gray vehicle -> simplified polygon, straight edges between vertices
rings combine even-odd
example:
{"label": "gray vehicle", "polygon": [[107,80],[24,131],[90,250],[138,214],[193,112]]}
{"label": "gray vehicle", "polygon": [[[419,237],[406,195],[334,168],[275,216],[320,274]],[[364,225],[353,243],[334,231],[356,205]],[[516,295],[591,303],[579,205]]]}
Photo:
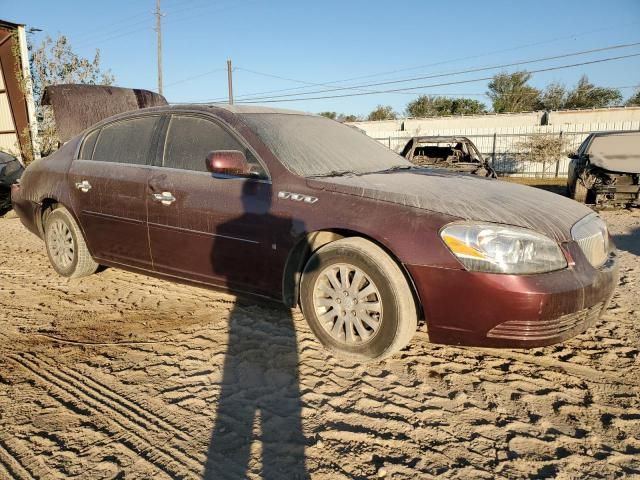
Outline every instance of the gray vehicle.
{"label": "gray vehicle", "polygon": [[624,207],[640,205],[640,132],[600,132],[589,135],[581,145],[576,153],[570,157],[569,172],[567,185],[568,193],[573,199],[582,203],[592,204],[598,207]]}
{"label": "gray vehicle", "polygon": [[24,169],[22,165],[16,157],[4,152],[0,152],[0,216],[3,215],[11,209],[11,200],[10,195],[11,189],[11,185],[17,181],[23,173]]}

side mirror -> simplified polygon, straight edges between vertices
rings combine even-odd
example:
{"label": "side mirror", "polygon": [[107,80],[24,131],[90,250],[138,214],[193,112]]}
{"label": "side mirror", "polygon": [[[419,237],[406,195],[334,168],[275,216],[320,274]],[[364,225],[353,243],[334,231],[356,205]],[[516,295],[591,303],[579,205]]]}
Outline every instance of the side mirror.
{"label": "side mirror", "polygon": [[206,164],[207,170],[215,174],[238,176],[251,176],[250,167],[243,152],[235,150],[217,150],[209,153],[206,158]]}

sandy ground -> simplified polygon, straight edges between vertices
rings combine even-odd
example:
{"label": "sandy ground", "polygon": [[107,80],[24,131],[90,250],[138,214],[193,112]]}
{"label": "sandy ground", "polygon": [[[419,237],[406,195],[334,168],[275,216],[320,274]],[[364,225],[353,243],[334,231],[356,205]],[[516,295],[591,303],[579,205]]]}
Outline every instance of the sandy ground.
{"label": "sandy ground", "polygon": [[41,241],[24,230],[17,219],[0,219],[0,478],[81,478],[112,479],[183,478],[394,478],[640,478],[640,211],[604,212],[620,247],[621,281],[613,302],[595,328],[561,345],[527,351],[460,348],[428,345],[425,332],[419,332],[409,348],[389,360],[371,365],[353,364],[331,356],[319,346],[298,313],[274,306],[238,303],[234,297],[110,269],[84,279],[71,281],[58,277],[49,266]]}

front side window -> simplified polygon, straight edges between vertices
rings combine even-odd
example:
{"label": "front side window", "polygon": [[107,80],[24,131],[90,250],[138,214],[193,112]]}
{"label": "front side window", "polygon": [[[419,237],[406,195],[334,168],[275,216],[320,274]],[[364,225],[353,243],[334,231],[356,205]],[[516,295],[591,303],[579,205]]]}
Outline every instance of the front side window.
{"label": "front side window", "polygon": [[[151,163],[151,145],[154,132],[159,116],[155,115],[130,119],[107,125],[100,130],[94,147],[92,159],[98,161],[131,164],[147,165]],[[84,145],[81,154],[86,155]],[[88,136],[84,143],[87,144]]]}
{"label": "front side window", "polygon": [[168,125],[163,160],[164,167],[202,172],[206,172],[206,158],[210,152],[218,150],[237,150],[243,152],[257,178],[266,178],[265,170],[249,150],[221,126],[209,120],[200,117],[184,115],[172,115]]}

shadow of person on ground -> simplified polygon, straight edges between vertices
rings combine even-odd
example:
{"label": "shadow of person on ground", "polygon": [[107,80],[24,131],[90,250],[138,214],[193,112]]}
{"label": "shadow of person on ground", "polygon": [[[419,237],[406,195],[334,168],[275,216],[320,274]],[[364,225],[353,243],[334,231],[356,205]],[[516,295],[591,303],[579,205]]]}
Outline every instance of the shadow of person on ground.
{"label": "shadow of person on ground", "polygon": [[640,256],[640,228],[635,228],[628,234],[617,234],[612,236],[615,244],[618,249],[626,251],[636,256]]}
{"label": "shadow of person on ground", "polygon": [[[244,301],[235,303],[229,317],[229,334],[224,366],[221,392],[217,407],[215,425],[212,431],[204,474],[204,479],[245,479],[249,471],[266,479],[307,479],[308,475],[305,465],[305,438],[302,431],[297,345],[293,319],[290,311],[284,308],[261,308]],[[241,288],[244,283],[261,278],[273,278],[273,272],[268,272],[270,251],[277,235],[291,234],[293,221],[270,214],[271,185],[246,180],[241,194],[244,214],[216,228],[216,245],[213,249],[212,260],[215,271],[227,278],[228,284]],[[261,238],[261,245],[238,242],[237,238],[257,238]],[[251,450],[260,453],[262,466],[251,462]]]}

